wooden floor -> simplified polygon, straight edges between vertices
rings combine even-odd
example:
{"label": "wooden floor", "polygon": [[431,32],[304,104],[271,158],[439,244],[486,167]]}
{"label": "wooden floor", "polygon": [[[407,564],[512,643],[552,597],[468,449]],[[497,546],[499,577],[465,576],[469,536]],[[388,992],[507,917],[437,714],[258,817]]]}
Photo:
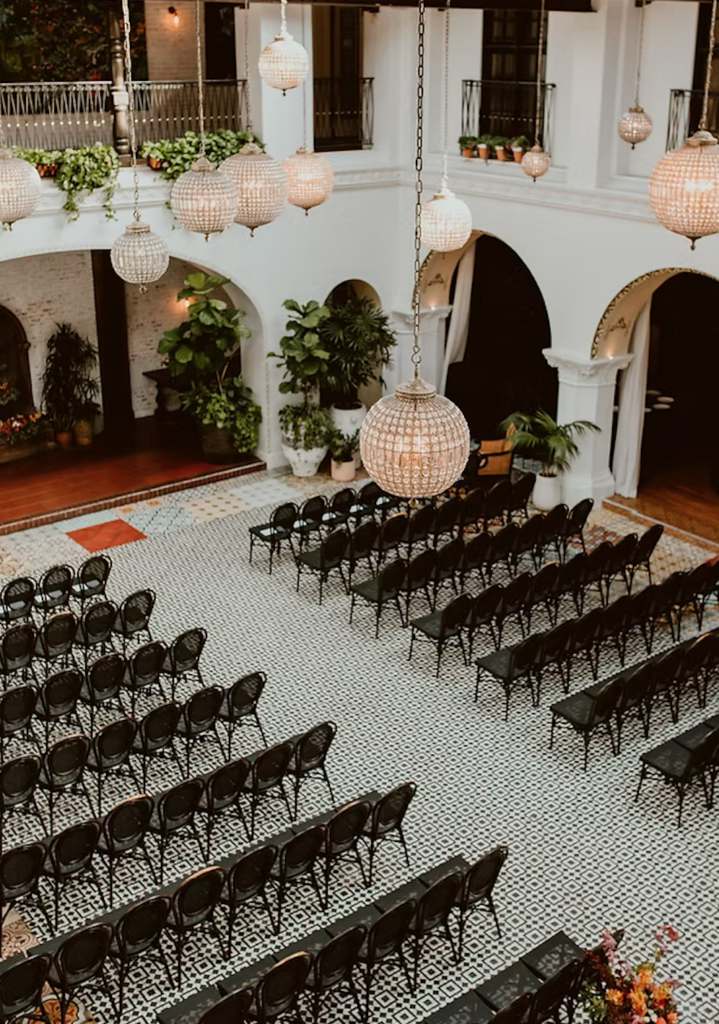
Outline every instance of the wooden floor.
{"label": "wooden floor", "polygon": [[243,456],[231,465],[212,464],[202,459],[198,446],[191,434],[168,440],[156,437],[152,424],[139,427],[135,436],[120,443],[111,443],[98,437],[91,447],[55,450],[0,466],[0,533],[56,521],[68,515],[100,510],[126,498],[139,500],[175,490],[192,482],[200,483],[226,478],[266,467],[253,457]]}
{"label": "wooden floor", "polygon": [[640,485],[637,497],[633,499],[614,494],[609,501],[699,537],[719,544],[719,496],[711,484],[709,464],[695,463],[674,466],[654,475],[646,482]]}

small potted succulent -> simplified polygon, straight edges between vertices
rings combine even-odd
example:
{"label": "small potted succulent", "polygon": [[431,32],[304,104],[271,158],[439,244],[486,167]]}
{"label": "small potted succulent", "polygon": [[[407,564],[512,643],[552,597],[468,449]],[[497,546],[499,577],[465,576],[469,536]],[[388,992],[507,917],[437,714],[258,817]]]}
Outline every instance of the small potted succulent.
{"label": "small potted succulent", "polygon": [[359,443],[359,430],[350,435],[344,433],[333,426],[329,431],[327,437],[331,460],[331,477],[338,482],[350,482],[354,480],[356,471],[354,453]]}
{"label": "small potted succulent", "polygon": [[509,159],[508,151],[506,147],[508,142],[507,138],[503,136],[494,136],[492,142],[496,158],[501,161],[505,161]]}
{"label": "small potted succulent", "polygon": [[471,157],[475,154],[476,138],[472,136],[460,136],[458,141],[460,147],[461,155],[465,157]]}
{"label": "small potted succulent", "polygon": [[521,163],[524,154],[531,146],[530,140],[525,135],[521,135],[511,139],[511,148],[513,156],[515,162]]}
{"label": "small potted succulent", "polygon": [[485,133],[479,136],[477,140],[477,156],[480,158],[485,160],[485,162],[489,160],[491,154],[493,141],[493,136]]}

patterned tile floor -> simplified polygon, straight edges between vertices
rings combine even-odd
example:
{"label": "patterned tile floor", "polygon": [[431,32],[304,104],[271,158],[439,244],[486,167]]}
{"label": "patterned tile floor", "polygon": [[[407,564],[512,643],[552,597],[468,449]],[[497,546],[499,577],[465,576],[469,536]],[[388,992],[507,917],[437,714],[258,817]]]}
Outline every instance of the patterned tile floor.
{"label": "patterned tile floor", "polygon": [[[148,536],[111,549],[114,567],[108,596],[118,600],[139,586],[150,585],[158,592],[153,635],[167,641],[192,624],[206,625],[210,634],[203,662],[205,681],[226,684],[257,667],[269,675],[261,712],[269,740],[278,741],[328,717],[340,727],[328,766],[340,801],[411,778],[420,787],[406,824],[413,862],[409,871],[393,852],[380,859],[373,891],[362,890],[354,866],[340,871],[329,911],[319,911],[310,897],[297,893],[280,938],[271,937],[261,922],[249,922],[230,962],[221,962],[209,939],[193,944],[183,991],[172,990],[153,968],[137,970],[130,987],[131,1019],[139,1024],[153,1023],[157,1010],[356,909],[449,856],[460,853],[471,859],[495,843],[508,843],[511,853],[495,894],[504,935],[500,941],[482,918],[471,922],[466,958],[458,968],[450,964],[440,946],[427,960],[419,994],[410,998],[389,974],[379,987],[374,1020],[412,1024],[501,968],[561,927],[581,943],[593,943],[604,925],[627,929],[626,951],[636,957],[649,949],[654,926],[671,921],[682,935],[667,969],[681,981],[683,1019],[689,1024],[715,1022],[719,988],[715,965],[719,943],[718,809],[706,812],[696,792],[688,796],[682,830],[676,829],[675,797],[656,781],[646,782],[640,804],[633,803],[640,753],[719,710],[716,686],[705,712],[687,702],[678,727],[658,708],[648,743],[636,728],[627,727],[621,755],[613,759],[604,740],[597,739],[587,774],[581,771],[581,742],[562,732],[553,751],[548,750],[549,705],[559,691],[548,681],[539,710],[518,696],[507,724],[503,722],[500,692],[485,682],[473,704],[474,674],[454,651],[447,652],[439,681],[434,678],[432,653],[420,649],[408,663],[409,636],[389,614],[376,641],[366,612],[348,626],[349,600],[337,582],[329,583],[324,606],[318,607],[316,582],[308,578],[296,594],[293,564],[284,554],[270,578],[262,551],[249,566],[248,526],[265,520],[269,506],[318,486],[267,473],[115,509],[85,522],[70,521],[1,538],[0,577],[38,571],[63,558],[77,565],[87,553],[69,534],[119,518]],[[677,533],[663,537],[653,565],[658,576],[705,559],[712,550]],[[61,930],[68,930],[102,911],[92,887],[75,889],[62,905]],[[638,528],[635,520],[601,509],[591,516],[591,543]],[[148,891],[144,872],[131,862],[118,871],[118,900],[124,903]],[[175,880],[200,866],[196,850],[180,844],[170,851],[168,877]],[[212,850],[217,858],[246,845],[233,823],[222,823]],[[300,815],[307,818],[329,806],[323,786],[306,789]],[[99,1024],[113,1020],[106,993],[87,991],[87,1003]],[[89,816],[80,803],[64,801],[58,815],[58,828]],[[260,818],[259,837],[268,838],[287,826],[274,808]],[[193,771],[207,770],[220,763],[220,754],[207,744],[193,756]],[[153,792],[177,780],[173,768],[154,768],[148,787]],[[103,796],[106,806],[132,791],[129,780],[112,780]],[[21,820],[4,839],[6,847],[29,837],[31,825]],[[25,921],[41,942],[48,936],[41,916],[29,909]],[[605,676],[616,667],[613,655],[605,656],[600,669]],[[573,691],[589,682],[582,668],[573,680]],[[248,730],[245,752],[259,745]],[[641,659],[639,646],[632,646],[629,661]],[[338,1006],[336,1019],[355,1019]],[[719,621],[713,608],[707,624]]]}

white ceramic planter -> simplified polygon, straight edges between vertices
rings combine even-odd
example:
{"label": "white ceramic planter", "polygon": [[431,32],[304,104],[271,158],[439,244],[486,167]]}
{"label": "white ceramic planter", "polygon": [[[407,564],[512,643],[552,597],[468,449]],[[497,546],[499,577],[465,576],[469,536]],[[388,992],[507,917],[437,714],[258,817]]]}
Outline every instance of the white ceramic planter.
{"label": "white ceramic planter", "polygon": [[[355,408],[340,408],[333,404],[329,410],[330,418],[333,426],[344,434],[350,436],[355,432],[359,430],[367,414],[367,408],[358,401]],[[361,463],[359,449],[355,452],[354,461],[356,469],[360,468]]]}
{"label": "white ceramic planter", "polygon": [[346,462],[336,462],[331,459],[331,476],[334,481],[347,483],[355,479],[356,472],[354,459],[351,459]]}
{"label": "white ceramic planter", "polygon": [[282,450],[283,454],[290,464],[293,475],[300,477],[307,477],[316,475],[320,465],[328,450],[326,446],[307,450],[293,448],[282,442]]}
{"label": "white ceramic planter", "polygon": [[549,511],[561,502],[561,485],[559,477],[555,476],[544,476],[538,474],[535,481],[532,499],[536,508],[541,511]]}

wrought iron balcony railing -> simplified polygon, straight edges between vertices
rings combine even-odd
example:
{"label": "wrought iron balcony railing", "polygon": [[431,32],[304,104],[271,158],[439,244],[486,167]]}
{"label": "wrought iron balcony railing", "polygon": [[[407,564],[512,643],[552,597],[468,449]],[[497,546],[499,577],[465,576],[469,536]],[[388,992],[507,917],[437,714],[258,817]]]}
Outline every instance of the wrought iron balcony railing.
{"label": "wrought iron balcony railing", "polygon": [[373,97],[373,78],[315,78],[313,83],[314,95],[314,147],[316,151],[354,150],[371,148],[373,143],[374,104]]}
{"label": "wrought iron balcony railing", "polygon": [[[536,82],[503,82],[484,80],[464,80],[462,84],[462,135],[477,137],[484,134],[513,138],[523,135],[533,140],[536,103]],[[556,88],[554,84],[544,83],[542,87],[542,128],[540,140],[545,150],[551,153],[553,105]]]}
{"label": "wrought iron balcony railing", "polygon": [[[123,89],[113,88],[110,81],[91,82],[53,82],[0,84],[0,119],[8,144],[29,148],[64,149],[100,142],[111,143],[123,140],[126,151],[127,116],[126,105],[127,95]],[[188,130],[197,130],[197,82],[139,82],[134,83],[138,143],[179,136]],[[246,122],[246,81],[207,81],[205,89],[205,120],[207,131],[222,128],[241,129]]]}
{"label": "wrought iron balcony railing", "polygon": [[[703,95],[702,90],[671,90],[668,126],[666,145],[667,151],[680,147],[689,136],[697,129],[701,115]],[[710,92],[708,107],[708,129],[716,134],[719,130],[719,92]]]}

